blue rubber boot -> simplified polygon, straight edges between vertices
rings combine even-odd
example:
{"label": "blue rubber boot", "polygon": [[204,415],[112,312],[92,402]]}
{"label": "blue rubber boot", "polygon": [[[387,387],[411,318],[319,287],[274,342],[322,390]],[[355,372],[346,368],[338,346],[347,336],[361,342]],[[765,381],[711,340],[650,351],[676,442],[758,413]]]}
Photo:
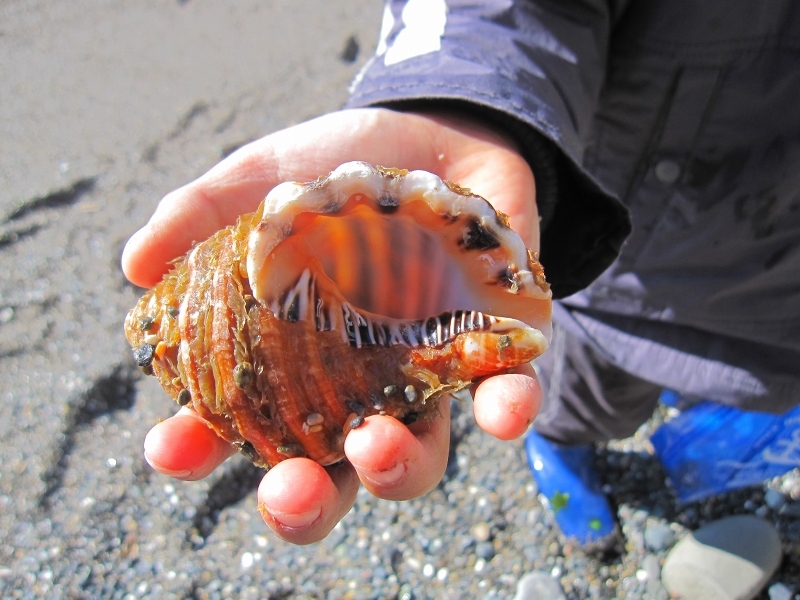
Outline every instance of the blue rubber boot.
{"label": "blue rubber boot", "polygon": [[601,483],[593,465],[594,449],[589,445],[562,445],[549,441],[531,428],[526,440],[527,458],[541,497],[553,512],[555,519],[564,535],[578,542],[581,546],[603,548],[611,544],[616,537],[616,524],[613,512],[602,490]]}

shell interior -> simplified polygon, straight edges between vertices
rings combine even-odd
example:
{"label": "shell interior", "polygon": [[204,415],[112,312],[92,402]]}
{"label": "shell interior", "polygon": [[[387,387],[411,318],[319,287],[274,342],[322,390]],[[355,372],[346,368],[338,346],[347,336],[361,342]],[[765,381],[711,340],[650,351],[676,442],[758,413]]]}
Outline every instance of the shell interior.
{"label": "shell interior", "polygon": [[385,169],[358,162],[344,164],[325,178],[311,184],[285,183],[275,188],[265,199],[260,222],[250,235],[246,270],[256,298],[281,319],[312,321],[318,331],[338,330],[343,340],[355,346],[402,344],[413,346],[439,345],[463,331],[484,330],[499,332],[531,326],[549,339],[550,291],[520,238],[485,200],[426,172]]}

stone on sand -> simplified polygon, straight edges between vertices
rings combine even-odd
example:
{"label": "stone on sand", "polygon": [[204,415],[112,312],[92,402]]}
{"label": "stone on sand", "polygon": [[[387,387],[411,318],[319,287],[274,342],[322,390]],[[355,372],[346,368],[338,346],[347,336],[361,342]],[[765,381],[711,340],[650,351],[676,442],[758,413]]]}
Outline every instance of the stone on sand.
{"label": "stone on sand", "polygon": [[747,515],[735,515],[707,524],[681,540],[668,555],[662,571],[662,582],[671,594],[689,600],[748,600],[756,596],[778,567],[781,559],[781,543],[778,534],[772,525],[763,519]]}

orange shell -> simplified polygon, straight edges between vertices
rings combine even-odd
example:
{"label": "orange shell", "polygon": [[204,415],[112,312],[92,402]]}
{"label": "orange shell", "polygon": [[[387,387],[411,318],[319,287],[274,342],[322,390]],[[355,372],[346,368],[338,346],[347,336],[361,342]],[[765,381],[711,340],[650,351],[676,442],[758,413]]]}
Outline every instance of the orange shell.
{"label": "orange shell", "polygon": [[440,396],[469,386],[474,380],[533,360],[548,347],[551,296],[540,265],[499,214],[482,198],[426,172],[376,168],[364,163],[347,163],[326,177],[308,184],[283,184],[271,192],[260,208],[197,246],[136,304],[125,320],[126,335],[141,369],[156,376],[166,391],[181,405],[189,404],[223,438],[236,446],[255,463],[266,468],[292,456],[307,456],[324,465],[342,460],[344,436],[371,414],[387,414],[407,423],[435,415]]}

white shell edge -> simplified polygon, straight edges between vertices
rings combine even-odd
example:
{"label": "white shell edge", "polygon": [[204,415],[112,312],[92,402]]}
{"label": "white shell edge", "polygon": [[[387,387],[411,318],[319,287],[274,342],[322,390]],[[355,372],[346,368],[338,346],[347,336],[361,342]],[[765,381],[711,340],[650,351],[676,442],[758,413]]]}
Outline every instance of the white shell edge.
{"label": "white shell edge", "polygon": [[518,234],[510,228],[498,225],[497,213],[487,200],[477,195],[463,195],[452,191],[442,179],[430,172],[418,170],[399,176],[388,176],[367,162],[353,161],[342,164],[321,180],[309,183],[285,182],[272,189],[265,198],[262,219],[250,234],[246,264],[247,272],[256,298],[263,301],[263,295],[257,287],[261,258],[269,254],[290,232],[295,216],[303,212],[320,213],[336,213],[353,194],[360,193],[376,199],[390,196],[402,204],[410,197],[419,194],[437,214],[470,215],[500,240],[501,246],[507,249],[510,255],[507,267],[516,273],[525,295],[539,299],[548,299],[552,293],[543,290],[536,284],[528,266],[527,248]]}

